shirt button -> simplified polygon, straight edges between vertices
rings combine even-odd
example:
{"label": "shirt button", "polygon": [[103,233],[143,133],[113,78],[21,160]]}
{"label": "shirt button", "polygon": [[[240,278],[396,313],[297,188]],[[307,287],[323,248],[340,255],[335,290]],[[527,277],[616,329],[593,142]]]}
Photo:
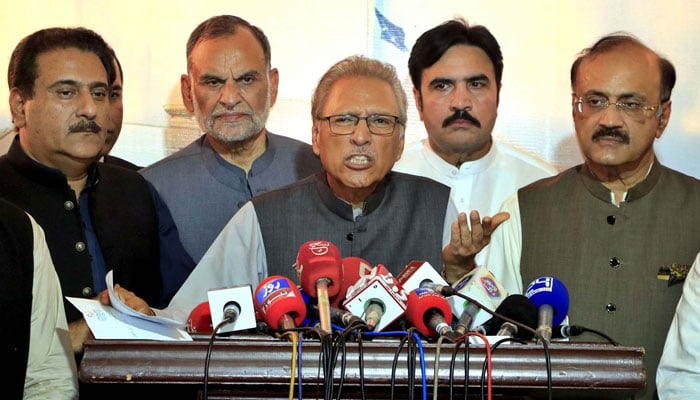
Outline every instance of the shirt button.
{"label": "shirt button", "polygon": [[75,208],[75,204],[71,201],[65,201],[63,205],[64,209],[68,211],[70,211],[74,209]]}
{"label": "shirt button", "polygon": [[621,264],[620,260],[616,257],[612,257],[609,261],[609,263],[610,267],[615,268],[617,268],[621,266]]}
{"label": "shirt button", "polygon": [[80,241],[75,243],[75,247],[76,251],[81,252],[82,252],[85,250],[86,246],[84,242]]}
{"label": "shirt button", "polygon": [[616,216],[615,215],[611,215],[606,218],[608,225],[614,225],[616,221]]}
{"label": "shirt button", "polygon": [[348,235],[347,233],[346,239],[349,241],[353,241],[354,236],[353,233],[349,233]]}
{"label": "shirt button", "polygon": [[612,313],[616,311],[616,305],[613,303],[608,303],[605,307],[605,308],[608,313]]}
{"label": "shirt button", "polygon": [[83,297],[88,298],[90,298],[94,296],[94,293],[92,288],[90,287],[85,287],[82,289],[82,293]]}

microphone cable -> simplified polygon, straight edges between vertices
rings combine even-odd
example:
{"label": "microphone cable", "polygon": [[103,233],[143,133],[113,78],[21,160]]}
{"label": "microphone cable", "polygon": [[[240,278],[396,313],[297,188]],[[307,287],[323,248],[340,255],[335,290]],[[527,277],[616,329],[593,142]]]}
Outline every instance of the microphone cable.
{"label": "microphone cable", "polygon": [[603,332],[582,326],[578,325],[560,325],[553,328],[553,332],[559,332],[558,338],[567,338],[580,335],[586,332],[591,333],[603,338],[608,341],[611,345],[615,346],[619,346],[619,342],[616,341],[612,338]]}
{"label": "microphone cable", "polygon": [[209,340],[208,345],[207,351],[205,357],[205,361],[203,383],[203,400],[208,400],[208,382],[209,368],[213,347],[214,342],[217,334],[220,329],[227,324],[232,323],[237,319],[239,313],[235,313],[232,309],[226,309],[222,321],[214,328]]}
{"label": "microphone cable", "polygon": [[401,339],[394,355],[392,366],[390,385],[390,398],[393,400],[395,393],[396,373],[399,355],[404,345],[408,342],[407,349],[408,354],[407,359],[408,366],[407,370],[408,384],[409,395],[405,398],[414,398],[413,394],[415,383],[415,355],[410,347],[417,347],[419,354],[419,360],[421,367],[421,371],[423,395],[423,400],[427,400],[427,382],[424,349],[419,335],[415,333],[414,328],[409,328],[408,331],[366,332],[361,333],[363,336],[372,337],[388,337],[401,336]]}
{"label": "microphone cable", "polygon": [[[294,396],[295,376],[296,372],[297,356],[297,350],[299,342],[299,337],[298,332],[289,331],[282,334],[281,336],[285,337],[289,337],[292,343],[292,349],[291,353],[292,355],[290,375],[289,400],[293,400]],[[299,397],[301,399],[301,393]]]}

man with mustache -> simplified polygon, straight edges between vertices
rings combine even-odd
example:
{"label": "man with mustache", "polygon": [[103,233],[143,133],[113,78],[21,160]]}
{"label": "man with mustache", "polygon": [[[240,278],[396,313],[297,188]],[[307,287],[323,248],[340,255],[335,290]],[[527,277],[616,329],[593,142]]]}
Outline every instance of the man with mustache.
{"label": "man with mustache", "polygon": [[[504,202],[503,209],[512,217],[495,232],[485,264],[511,293],[520,293],[539,276],[556,276],[567,286],[570,298],[569,321],[604,333],[624,345],[645,347],[645,368],[648,374],[647,389],[634,398],[651,399],[655,396],[654,379],[667,332],[681,293],[684,276],[674,273],[692,264],[700,244],[700,181],[665,167],[655,156],[654,143],[665,132],[671,113],[671,94],[676,78],[674,66],[631,35],[622,33],[605,36],[582,52],[574,62],[570,73],[572,90],[571,105],[577,140],[585,163],[524,187]],[[577,338],[583,341],[602,340],[593,334],[584,334]]]}
{"label": "man with mustache", "polygon": [[271,66],[271,52],[269,40],[259,28],[236,16],[220,15],[204,21],[193,30],[187,44],[187,74],[183,74],[180,79],[183,103],[189,112],[194,114],[204,134],[185,148],[140,171],[155,186],[172,213],[185,247],[197,263],[227,222],[240,207],[254,196],[296,181],[321,170],[321,166],[310,145],[294,139],[269,132],[265,126],[270,110],[277,98],[279,71]]}
{"label": "man with mustache", "polygon": [[496,121],[503,68],[503,62],[500,46],[489,30],[482,26],[471,26],[461,19],[453,19],[424,32],[413,46],[408,63],[416,106],[427,132],[427,138],[408,145],[401,158],[394,167],[396,171],[428,177],[452,188],[451,198],[460,211],[476,210],[486,215],[492,215],[498,211],[505,198],[521,187],[538,179],[554,175],[556,170],[544,162],[507,144],[493,141],[492,132]]}
{"label": "man with mustache", "polygon": [[[13,51],[8,70],[9,104],[16,133],[8,153],[0,157],[0,196],[20,207],[32,215],[44,230],[64,296],[93,298],[106,289],[105,274],[112,269],[115,283],[127,286],[140,296],[156,304],[168,304],[161,276],[182,275],[177,284],[183,281],[194,264],[184,250],[171,220],[169,226],[161,217],[157,194],[150,184],[137,172],[98,162],[105,143],[110,91],[115,75],[112,50],[98,34],[85,28],[47,28],[35,32],[22,39]],[[80,312],[69,301],[64,302],[74,352],[79,354],[90,332]],[[178,249],[178,253],[160,254],[166,249]],[[171,297],[176,289],[169,288]]]}
{"label": "man with mustache", "polygon": [[[329,241],[336,245],[343,257],[357,256],[376,264],[384,264],[392,274],[398,274],[411,260],[426,260],[438,270],[451,265],[450,270],[461,270],[466,262],[487,243],[493,230],[508,217],[504,213],[481,219],[477,212],[459,214],[449,198],[449,188],[430,179],[391,171],[403,148],[407,105],[406,96],[393,66],[360,56],[353,56],[336,63],[322,77],[313,95],[311,112],[313,150],[320,158],[324,171],[282,188],[254,197],[233,216],[165,310],[155,312],[183,321],[195,306],[206,300],[209,289],[240,284],[250,284],[254,287],[267,276],[284,275],[297,281],[293,266],[301,245],[309,241]],[[122,299],[141,312],[150,312],[146,306],[121,287],[119,293]]]}

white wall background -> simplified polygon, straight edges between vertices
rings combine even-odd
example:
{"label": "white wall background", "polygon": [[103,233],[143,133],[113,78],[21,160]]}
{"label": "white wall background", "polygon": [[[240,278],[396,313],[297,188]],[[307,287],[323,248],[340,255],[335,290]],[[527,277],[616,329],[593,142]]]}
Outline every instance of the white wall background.
{"label": "white wall background", "polygon": [[[195,26],[210,16],[221,14],[236,14],[262,28],[269,37],[272,47],[272,62],[280,71],[280,93],[267,126],[272,131],[310,142],[310,96],[320,76],[333,63],[351,54],[364,54],[391,62],[396,66],[411,100],[411,87],[406,65],[411,46],[422,32],[454,16],[461,16],[473,23],[484,24],[501,43],[505,65],[499,113],[494,135],[541,156],[561,169],[579,163],[581,159],[574,138],[570,107],[569,68],[578,51],[590,45],[602,35],[621,30],[631,32],[674,62],[678,73],[670,125],[656,146],[660,158],[666,165],[700,178],[700,163],[695,158],[700,140],[700,2],[679,0],[622,2],[605,0],[538,0],[522,1],[492,0],[488,2],[469,0],[257,0],[252,2],[212,0],[187,1],[183,0],[82,0],[48,1],[26,0],[22,2],[4,2],[0,9],[0,63],[5,77],[10,54],[19,40],[37,29],[53,26],[86,26],[99,32],[116,50],[124,69],[124,128],[113,153],[142,165],[150,164],[190,142],[198,135],[195,125],[183,112],[179,91],[179,76],[186,71],[185,42]],[[405,32],[405,52],[380,39],[374,7]],[[407,141],[424,138],[425,132],[411,103],[407,133]],[[6,102],[0,108],[0,132],[11,130],[11,119]],[[0,99],[8,99],[8,87],[0,84]],[[9,140],[7,135],[0,142],[1,153]]]}

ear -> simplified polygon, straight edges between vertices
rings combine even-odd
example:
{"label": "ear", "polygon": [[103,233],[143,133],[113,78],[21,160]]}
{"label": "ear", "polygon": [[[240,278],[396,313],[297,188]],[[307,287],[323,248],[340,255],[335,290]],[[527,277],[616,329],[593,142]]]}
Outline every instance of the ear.
{"label": "ear", "polygon": [[23,128],[26,124],[25,105],[25,100],[17,87],[10,90],[9,100],[9,104],[13,123],[17,129]]}
{"label": "ear", "polygon": [[405,141],[405,132],[402,132],[399,139],[398,148],[399,146],[398,151],[396,156],[395,161],[398,161],[400,159],[404,149]]}
{"label": "ear", "polygon": [[415,102],[415,104],[421,120],[423,120],[423,107],[421,94],[419,90],[414,87],[413,90],[413,94]]}
{"label": "ear", "polygon": [[271,96],[270,107],[272,108],[275,104],[278,92],[279,77],[279,73],[277,68],[272,68],[269,74],[270,96]]}
{"label": "ear", "polygon": [[181,94],[184,106],[190,113],[194,113],[194,108],[192,94],[192,86],[190,80],[189,75],[185,74],[181,74],[180,83]]}
{"label": "ear", "polygon": [[312,148],[314,153],[318,156],[320,156],[320,148],[319,137],[320,133],[318,121],[314,120],[312,124]]}
{"label": "ear", "polygon": [[658,119],[659,121],[659,125],[655,136],[658,140],[660,138],[665,130],[670,119],[672,104],[671,99],[666,102],[661,104],[662,109],[661,114]]}

